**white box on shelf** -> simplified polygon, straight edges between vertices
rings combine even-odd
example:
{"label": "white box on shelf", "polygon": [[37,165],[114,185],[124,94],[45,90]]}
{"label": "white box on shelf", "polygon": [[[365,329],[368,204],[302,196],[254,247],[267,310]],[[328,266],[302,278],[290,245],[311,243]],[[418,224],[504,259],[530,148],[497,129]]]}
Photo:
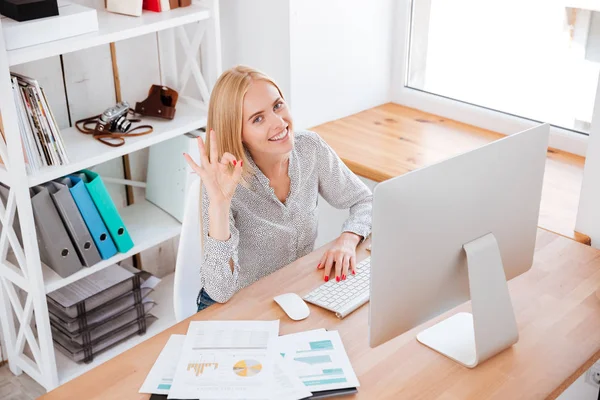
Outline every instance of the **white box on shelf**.
{"label": "white box on shelf", "polygon": [[7,17],[2,16],[1,19],[6,49],[12,50],[42,43],[49,42],[96,31],[98,30],[98,21],[96,9],[68,2],[60,1],[58,5],[59,11],[59,15],[55,16],[20,22],[14,20]]}
{"label": "white box on shelf", "polygon": [[195,137],[200,136],[205,139],[205,132],[196,131],[150,146],[147,171],[146,192],[145,196],[147,200],[172,216],[180,222],[183,222],[183,213],[187,191],[193,177],[192,170],[187,164],[182,154],[184,152],[188,153],[195,161],[199,163],[199,153]]}
{"label": "white box on shelf", "polygon": [[143,0],[107,0],[106,7],[107,11],[115,13],[133,16],[137,16],[138,17],[142,15],[143,4]]}

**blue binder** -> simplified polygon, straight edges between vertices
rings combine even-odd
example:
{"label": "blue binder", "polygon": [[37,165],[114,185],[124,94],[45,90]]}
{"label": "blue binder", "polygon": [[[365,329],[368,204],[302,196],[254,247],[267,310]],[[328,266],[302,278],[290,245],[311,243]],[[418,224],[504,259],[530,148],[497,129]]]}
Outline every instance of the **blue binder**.
{"label": "blue binder", "polygon": [[134,244],[128,231],[115,205],[100,176],[95,172],[88,170],[83,170],[76,174],[82,178],[89,193],[116,246],[119,252],[125,253],[133,248]]}
{"label": "blue binder", "polygon": [[88,191],[80,177],[73,175],[58,181],[68,186],[74,200],[80,212],[101,255],[102,259],[107,259],[113,256],[117,253],[117,249]]}

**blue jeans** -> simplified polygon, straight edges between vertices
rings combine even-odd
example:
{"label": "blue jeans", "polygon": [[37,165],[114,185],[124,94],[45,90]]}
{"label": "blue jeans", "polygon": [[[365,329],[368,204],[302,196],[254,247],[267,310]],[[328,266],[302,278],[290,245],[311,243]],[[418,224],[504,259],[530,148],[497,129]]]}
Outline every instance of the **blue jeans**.
{"label": "blue jeans", "polygon": [[208,295],[204,289],[201,289],[197,298],[197,304],[198,308],[197,311],[199,312],[210,306],[216,302]]}

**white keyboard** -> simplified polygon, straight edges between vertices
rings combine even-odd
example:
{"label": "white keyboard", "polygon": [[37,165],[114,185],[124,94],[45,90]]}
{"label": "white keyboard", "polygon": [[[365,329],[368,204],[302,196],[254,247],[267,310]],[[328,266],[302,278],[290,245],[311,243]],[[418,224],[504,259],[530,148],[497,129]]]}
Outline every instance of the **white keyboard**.
{"label": "white keyboard", "polygon": [[349,274],[345,280],[338,282],[334,279],[330,280],[304,296],[303,299],[308,302],[334,312],[339,319],[343,318],[369,301],[370,271],[370,256],[357,265],[357,270],[356,275]]}

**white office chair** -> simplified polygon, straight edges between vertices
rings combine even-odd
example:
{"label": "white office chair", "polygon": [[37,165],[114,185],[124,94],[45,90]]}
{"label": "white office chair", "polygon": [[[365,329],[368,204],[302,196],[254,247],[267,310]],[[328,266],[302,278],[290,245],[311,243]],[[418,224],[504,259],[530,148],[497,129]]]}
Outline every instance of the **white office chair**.
{"label": "white office chair", "polygon": [[173,302],[176,321],[179,322],[189,317],[197,312],[197,305],[196,301],[200,288],[200,270],[202,262],[201,235],[202,229],[200,211],[200,178],[194,175],[186,195],[185,206],[183,216],[183,220],[178,248],[174,278],[174,285]]}

